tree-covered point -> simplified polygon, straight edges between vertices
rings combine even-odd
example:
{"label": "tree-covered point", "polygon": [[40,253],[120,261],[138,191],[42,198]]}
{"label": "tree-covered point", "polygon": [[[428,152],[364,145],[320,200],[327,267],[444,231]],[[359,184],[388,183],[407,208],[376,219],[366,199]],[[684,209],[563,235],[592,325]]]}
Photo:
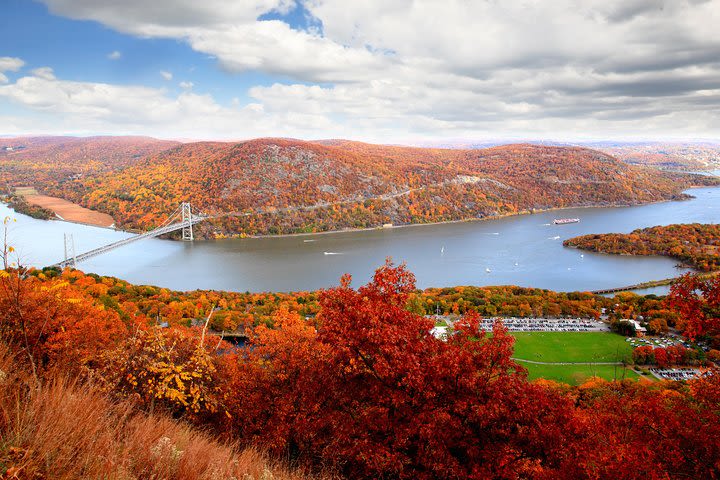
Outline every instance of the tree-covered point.
{"label": "tree-covered point", "polygon": [[564,245],[591,251],[614,254],[647,255],[661,255],[675,258],[702,271],[714,271],[720,269],[720,225],[695,223],[693,224],[678,224],[637,229],[628,234],[611,233],[607,234],[592,234],[571,238],[565,241]]}
{"label": "tree-covered point", "polygon": [[17,195],[7,196],[3,201],[7,202],[8,206],[17,212],[31,217],[36,219],[47,220],[52,219],[56,217],[53,211],[43,207],[29,203],[23,196]]}

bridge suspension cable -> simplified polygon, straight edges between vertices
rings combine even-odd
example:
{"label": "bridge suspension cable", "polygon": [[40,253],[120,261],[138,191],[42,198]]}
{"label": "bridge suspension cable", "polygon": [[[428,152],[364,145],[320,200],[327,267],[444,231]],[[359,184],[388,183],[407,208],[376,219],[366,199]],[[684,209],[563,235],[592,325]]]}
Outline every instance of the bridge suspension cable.
{"label": "bridge suspension cable", "polygon": [[173,211],[169,217],[153,230],[102,246],[75,256],[73,247],[72,256],[68,257],[66,248],[66,259],[51,266],[62,268],[69,266],[75,266],[77,263],[102,254],[120,247],[143,239],[152,238],[179,230],[182,230],[182,237],[184,241],[194,241],[193,226],[209,218],[203,215],[196,215],[192,213],[192,208],[190,202],[184,202]]}

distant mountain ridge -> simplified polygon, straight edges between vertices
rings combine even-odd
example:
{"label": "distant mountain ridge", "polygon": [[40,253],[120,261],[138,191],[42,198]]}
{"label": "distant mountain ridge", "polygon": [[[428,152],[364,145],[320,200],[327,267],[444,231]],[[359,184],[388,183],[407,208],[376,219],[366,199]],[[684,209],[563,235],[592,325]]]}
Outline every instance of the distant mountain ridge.
{"label": "distant mountain ridge", "polygon": [[[343,140],[305,141],[289,139],[265,138],[235,143],[221,142],[173,143],[120,137],[114,142],[88,139],[83,148],[54,146],[65,154],[56,156],[59,175],[54,179],[34,174],[30,159],[20,173],[23,180],[35,178],[34,186],[48,194],[59,196],[112,215],[120,226],[146,229],[159,224],[181,201],[189,201],[199,210],[218,218],[200,225],[200,234],[209,237],[242,234],[280,234],[377,227],[389,223],[397,225],[472,219],[520,213],[538,209],[599,205],[629,205],[683,197],[680,192],[693,185],[717,185],[718,179],[665,172],[630,166],[602,152],[585,148],[519,144],[480,149],[443,149],[379,145]],[[101,152],[95,162],[103,165],[79,175],[66,175],[81,162],[75,155],[94,149]],[[0,167],[7,182],[4,159],[0,154]],[[139,159],[136,155],[143,149],[152,151]],[[103,150],[110,144],[114,153]]]}
{"label": "distant mountain ridge", "polygon": [[63,176],[96,174],[122,168],[134,161],[159,152],[177,144],[177,142],[137,136],[101,136],[87,137],[32,136],[28,137],[16,137],[0,138],[0,184],[41,184],[62,180]]}
{"label": "distant mountain ridge", "polygon": [[[720,169],[720,141],[703,140],[689,141],[582,141],[574,142],[545,140],[541,141],[529,140],[523,143],[548,146],[577,146],[599,150],[632,165],[648,166],[666,170],[692,171]],[[505,145],[509,142],[497,140],[474,141],[466,140],[457,140],[446,142],[421,142],[422,147],[429,148],[476,149],[490,148],[496,146]]]}

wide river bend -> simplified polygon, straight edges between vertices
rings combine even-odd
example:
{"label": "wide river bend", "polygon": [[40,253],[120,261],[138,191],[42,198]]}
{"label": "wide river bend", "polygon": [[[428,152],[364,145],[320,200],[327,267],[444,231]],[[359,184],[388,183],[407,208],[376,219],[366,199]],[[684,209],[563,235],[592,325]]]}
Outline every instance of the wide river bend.
{"label": "wide river bend", "polygon": [[[351,273],[357,285],[366,281],[387,256],[406,264],[416,274],[418,287],[468,285],[515,285],[539,287],[561,291],[594,290],[628,285],[675,276],[689,270],[676,268],[677,262],[669,258],[621,256],[591,253],[563,247],[562,241],[573,236],[591,233],[628,232],[636,228],[675,223],[716,223],[720,218],[720,188],[702,188],[688,191],[697,198],[687,201],[667,202],[633,207],[568,209],[491,220],[316,235],[222,240],[187,243],[156,239],[140,241],[82,263],[78,267],[84,271],[119,277],[134,283],[158,285],[178,290],[209,289],[240,291],[291,291],[316,289],[336,285],[342,273]],[[38,266],[51,264],[63,259],[63,233],[73,233],[77,254],[131,235],[127,233],[58,221],[39,221],[17,213],[0,203],[0,217],[11,216],[18,220],[11,225],[10,243],[18,249],[23,264]],[[552,219],[561,218],[581,218],[579,223],[552,226]],[[644,293],[663,293],[667,289],[659,288]]]}

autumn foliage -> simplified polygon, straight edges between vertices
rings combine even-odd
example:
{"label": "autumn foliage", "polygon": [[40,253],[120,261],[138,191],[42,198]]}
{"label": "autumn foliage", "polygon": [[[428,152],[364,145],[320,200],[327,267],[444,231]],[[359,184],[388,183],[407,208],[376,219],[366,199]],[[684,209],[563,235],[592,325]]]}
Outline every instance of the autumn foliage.
{"label": "autumn foliage", "polygon": [[537,209],[597,205],[627,205],[682,197],[681,191],[692,185],[715,185],[716,178],[664,172],[629,166],[608,155],[585,148],[518,144],[484,149],[457,150],[417,148],[367,144],[342,140],[314,142],[266,138],[237,143],[205,142],[178,144],[143,138],[123,137],[115,139],[101,137],[93,139],[12,139],[5,142],[26,148],[0,155],[0,186],[32,185],[45,194],[60,197],[113,216],[118,227],[144,229],[158,226],[181,202],[190,201],[198,210],[215,218],[198,226],[198,234],[206,237],[248,234],[277,234],[377,227],[387,223],[400,224],[437,222],[522,213]]}
{"label": "autumn foliage", "polygon": [[658,226],[635,230],[628,234],[593,234],[572,238],[564,241],[564,245],[592,251],[615,254],[650,255],[662,255],[675,258],[702,271],[713,271],[720,268],[720,225],[714,224],[677,224],[665,226]]}
{"label": "autumn foliage", "polygon": [[[346,276],[339,286],[319,293],[317,315],[306,318],[288,303],[273,310],[270,321],[248,326],[249,344],[237,349],[209,337],[203,326],[162,328],[139,306],[145,299],[123,286],[68,270],[59,276],[5,270],[0,291],[2,311],[2,340],[17,363],[12,372],[24,371],[41,386],[58,373],[71,372],[81,384],[96,387],[94,405],[109,397],[122,406],[117,415],[108,402],[103,419],[124,431],[133,431],[146,414],[166,414],[202,427],[225,440],[256,446],[317,471],[334,473],[349,478],[537,478],[541,479],[652,478],[718,478],[720,471],[718,374],[685,383],[662,382],[652,385],[627,381],[607,382],[595,379],[577,388],[546,381],[528,382],[525,370],[512,360],[513,339],[499,324],[490,335],[478,331],[479,314],[471,310],[456,324],[456,333],[444,341],[431,336],[432,321],[408,308],[416,292],[412,273],[389,263],[377,270],[372,282],[355,290]],[[162,441],[162,432],[175,427],[167,423],[144,435],[144,444],[173,459],[180,447],[175,433]],[[0,446],[0,459],[15,465],[33,442],[28,439]],[[189,464],[160,463],[157,468],[192,468]],[[134,438],[123,433],[117,443],[131,445]],[[82,449],[89,466],[97,457]],[[38,405],[60,405],[37,396]],[[53,442],[55,452],[67,452]]]}
{"label": "autumn foliage", "polygon": [[720,348],[720,277],[717,276],[704,280],[692,275],[684,275],[672,287],[667,300],[668,305],[679,313],[683,334],[692,339],[708,339],[715,348]]}

